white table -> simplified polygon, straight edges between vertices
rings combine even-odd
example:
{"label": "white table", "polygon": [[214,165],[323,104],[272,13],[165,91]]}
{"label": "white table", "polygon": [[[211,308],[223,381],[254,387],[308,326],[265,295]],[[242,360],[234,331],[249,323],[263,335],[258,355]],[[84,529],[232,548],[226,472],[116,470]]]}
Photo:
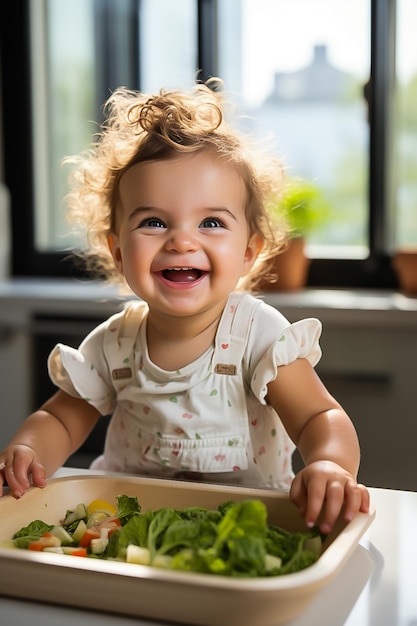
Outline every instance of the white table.
{"label": "white table", "polygon": [[[316,595],[312,602],[296,621],[287,626],[411,626],[417,623],[417,493],[371,488],[371,496],[377,512],[375,519],[350,559],[333,580]],[[8,598],[0,596],[0,609],[1,623],[5,626],[20,626],[27,624],[38,626],[81,626],[87,623],[91,626],[167,626],[165,623],[105,614]],[[62,476],[89,472],[85,470],[63,468],[55,475]]]}

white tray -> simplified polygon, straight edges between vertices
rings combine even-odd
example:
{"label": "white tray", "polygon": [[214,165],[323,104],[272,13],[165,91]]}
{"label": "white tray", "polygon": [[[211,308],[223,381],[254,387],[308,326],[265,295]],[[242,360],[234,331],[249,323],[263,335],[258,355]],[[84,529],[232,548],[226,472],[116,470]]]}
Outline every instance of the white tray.
{"label": "white tray", "polygon": [[[195,626],[279,626],[295,618],[323,585],[333,578],[355,549],[360,538],[374,518],[375,510],[368,514],[359,513],[347,526],[340,520],[326,541],[324,553],[315,564],[303,571],[283,576],[258,579],[237,579],[212,575],[177,572],[131,564],[4,548],[0,548],[0,594],[140,617],[178,622]],[[280,492],[176,481],[111,475],[70,477],[51,479],[45,489],[32,488],[18,501],[8,494],[0,499],[0,542],[11,538],[16,531],[36,518],[49,523],[59,523],[66,510],[99,497],[111,501],[121,494],[137,496],[143,510],[170,507],[202,506],[213,509],[226,500],[240,501],[249,497],[263,500],[268,510],[268,521],[292,531],[306,530],[298,511],[285,495]]]}

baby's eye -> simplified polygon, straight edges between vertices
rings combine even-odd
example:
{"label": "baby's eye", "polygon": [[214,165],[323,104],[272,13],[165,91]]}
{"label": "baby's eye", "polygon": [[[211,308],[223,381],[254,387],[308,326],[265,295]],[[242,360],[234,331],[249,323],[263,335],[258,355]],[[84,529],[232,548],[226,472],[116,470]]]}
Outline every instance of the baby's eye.
{"label": "baby's eye", "polygon": [[208,217],[203,220],[200,225],[200,228],[220,228],[224,227],[224,223],[219,219],[218,218]]}
{"label": "baby's eye", "polygon": [[150,217],[141,221],[138,227],[141,228],[165,228],[166,226],[164,222],[160,219],[156,217]]}

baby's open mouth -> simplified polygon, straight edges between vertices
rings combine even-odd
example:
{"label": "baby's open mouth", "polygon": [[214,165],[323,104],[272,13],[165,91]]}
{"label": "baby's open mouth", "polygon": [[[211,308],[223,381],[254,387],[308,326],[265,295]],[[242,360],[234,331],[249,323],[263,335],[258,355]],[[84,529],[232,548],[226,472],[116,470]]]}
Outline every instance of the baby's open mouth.
{"label": "baby's open mouth", "polygon": [[205,272],[199,269],[190,267],[184,268],[171,268],[163,270],[162,273],[163,277],[167,280],[178,283],[186,283],[193,282],[199,279]]}

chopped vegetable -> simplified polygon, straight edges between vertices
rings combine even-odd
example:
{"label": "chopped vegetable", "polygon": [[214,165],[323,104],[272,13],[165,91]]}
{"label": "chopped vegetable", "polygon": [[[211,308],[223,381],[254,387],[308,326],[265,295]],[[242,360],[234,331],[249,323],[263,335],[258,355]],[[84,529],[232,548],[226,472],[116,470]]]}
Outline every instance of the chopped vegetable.
{"label": "chopped vegetable", "polygon": [[50,525],[40,520],[34,520],[27,526],[20,529],[13,537],[15,547],[23,549],[28,549],[29,544],[37,540],[46,532],[50,532],[54,525]]}
{"label": "chopped vegetable", "polygon": [[42,551],[47,548],[56,548],[61,546],[61,540],[50,532],[46,532],[36,540],[30,542],[28,546],[28,550],[38,551]]}
{"label": "chopped vegetable", "polygon": [[51,530],[51,534],[58,538],[60,541],[60,545],[71,545],[73,542],[73,538],[63,526],[54,526]]}
{"label": "chopped vegetable", "polygon": [[88,555],[87,549],[82,547],[78,547],[64,546],[62,549],[63,554],[74,556],[87,557]]}
{"label": "chopped vegetable", "polygon": [[116,507],[111,503],[107,501],[100,499],[96,499],[89,503],[87,507],[87,513],[89,516],[95,513],[100,512],[104,513],[108,516],[112,516],[116,515],[117,511]]}
{"label": "chopped vegetable", "polygon": [[93,527],[89,527],[85,532],[81,538],[79,542],[79,546],[82,547],[90,547],[92,540],[100,538],[100,532],[97,528]]}
{"label": "chopped vegetable", "polygon": [[80,541],[84,534],[87,530],[87,526],[84,520],[79,520],[73,532],[72,536],[73,542],[79,544]]}
{"label": "chopped vegetable", "polygon": [[142,512],[136,497],[122,495],[117,497],[117,506],[101,499],[94,500],[88,504],[79,504],[72,510],[67,510],[61,525],[52,526],[37,519],[14,534],[13,545],[17,548],[94,558],[119,560],[131,563],[179,570],[238,577],[257,577],[281,575],[299,571],[311,565],[319,558],[322,548],[322,537],[317,529],[305,532],[293,533],[268,523],[266,506],[259,500],[246,500],[239,503],[231,501],[222,503],[216,511],[198,507],[189,507],[182,509],[164,508]]}
{"label": "chopped vegetable", "polygon": [[69,510],[67,512],[64,520],[63,525],[67,527],[72,525],[82,519],[86,519],[88,515],[87,510],[84,504],[78,504],[73,511]]}

